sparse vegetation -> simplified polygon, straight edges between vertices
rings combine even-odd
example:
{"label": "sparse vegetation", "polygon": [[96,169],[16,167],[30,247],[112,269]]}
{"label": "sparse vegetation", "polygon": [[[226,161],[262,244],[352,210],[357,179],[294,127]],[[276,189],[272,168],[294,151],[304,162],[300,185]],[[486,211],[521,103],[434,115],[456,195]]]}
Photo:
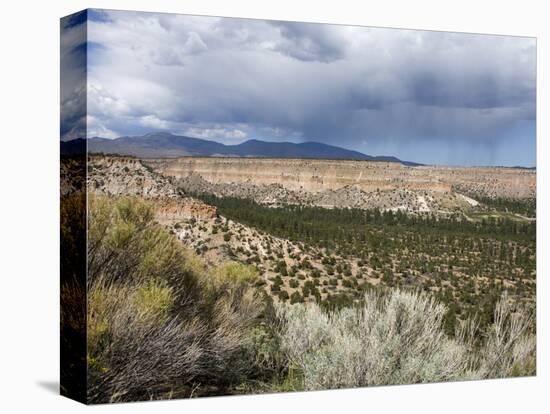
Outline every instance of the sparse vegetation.
{"label": "sparse vegetation", "polygon": [[[254,268],[238,263],[227,263],[208,270],[199,258],[186,251],[174,237],[153,221],[150,207],[146,203],[132,199],[111,200],[95,197],[90,200],[88,355],[89,377],[89,399],[93,402],[121,401],[172,396],[190,396],[192,392],[210,394],[236,392],[243,386],[260,391],[278,389],[292,383],[292,389],[319,389],[352,386],[405,383],[532,374],[535,370],[532,319],[522,310],[515,310],[510,301],[499,302],[493,323],[480,344],[476,344],[471,332],[462,331],[453,337],[446,335],[444,328],[445,306],[426,294],[397,291],[383,296],[368,292],[359,305],[323,309],[314,303],[304,304],[304,292],[280,293],[281,302],[275,305],[276,314],[269,315],[270,300],[261,301],[259,291],[252,286],[259,276]],[[308,295],[315,285],[311,282],[304,286]],[[279,277],[272,286],[283,283]]]}
{"label": "sparse vegetation", "polygon": [[[446,317],[447,332],[453,334],[456,322],[481,313],[480,322],[484,327],[492,323],[495,304],[502,293],[507,292],[513,299],[534,305],[536,284],[535,259],[535,222],[504,217],[487,217],[477,220],[470,220],[460,214],[447,217],[429,214],[412,215],[401,212],[351,209],[327,209],[316,207],[290,206],[274,208],[266,207],[249,200],[237,198],[221,198],[211,195],[197,194],[206,202],[216,206],[221,214],[237,222],[241,222],[261,231],[298,243],[304,243],[311,256],[317,255],[318,266],[288,277],[287,263],[279,260],[272,270],[283,277],[283,282],[277,287],[278,291],[286,286],[296,288],[296,280],[306,280],[322,277],[322,283],[333,291],[343,292],[358,301],[369,284],[356,282],[367,274],[368,282],[379,279],[384,286],[418,288],[430,292],[446,305],[449,313]],[[349,298],[336,300],[323,292],[322,298],[331,304],[348,302]],[[282,256],[282,250],[271,246],[271,250]]]}
{"label": "sparse vegetation", "polygon": [[[147,187],[177,200],[182,194],[175,184],[136,160],[104,161],[95,159],[93,178],[98,195],[88,197],[88,240],[73,237],[86,232],[85,215],[70,212],[85,207],[86,198],[69,196],[62,205],[62,249],[87,248],[88,287],[79,286],[66,277],[62,285],[62,329],[65,334],[84,339],[82,298],[88,295],[87,355],[88,401],[107,402],[259,392],[288,391],[534,375],[536,371],[534,303],[536,286],[535,269],[535,222],[522,205],[493,198],[481,200],[480,208],[446,214],[416,213],[397,211],[291,206],[268,207],[249,200],[197,194],[204,202],[216,206],[218,215],[179,217],[165,216],[158,222],[156,198],[143,199],[133,173],[152,178]],[[103,177],[101,167],[122,175],[124,166],[129,169],[122,181],[135,185],[130,193],[138,197],[119,197],[117,192],[102,188],[112,177]],[[65,269],[76,269],[87,258],[71,255],[76,263],[62,263]],[[406,203],[409,192],[390,195]],[[125,188],[113,179],[113,189]]]}

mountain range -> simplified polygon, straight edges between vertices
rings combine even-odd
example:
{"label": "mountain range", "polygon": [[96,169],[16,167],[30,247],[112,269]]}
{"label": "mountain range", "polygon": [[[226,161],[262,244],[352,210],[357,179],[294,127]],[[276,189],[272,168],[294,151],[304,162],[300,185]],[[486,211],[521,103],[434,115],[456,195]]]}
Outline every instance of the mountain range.
{"label": "mountain range", "polygon": [[[176,135],[164,132],[159,132],[138,136],[127,136],[114,139],[109,139],[98,137],[88,138],[87,143],[88,152],[109,154],[130,155],[142,158],[173,158],[185,156],[189,156],[285,158],[339,159],[346,160],[362,160],[396,162],[409,166],[417,166],[421,164],[408,161],[404,161],[392,156],[372,156],[356,151],[317,142],[292,143],[288,142],[270,142],[253,139],[236,145],[227,145],[217,142],[198,138]],[[83,153],[86,146],[86,140],[81,138],[68,141],[61,141],[61,154],[67,154]]]}

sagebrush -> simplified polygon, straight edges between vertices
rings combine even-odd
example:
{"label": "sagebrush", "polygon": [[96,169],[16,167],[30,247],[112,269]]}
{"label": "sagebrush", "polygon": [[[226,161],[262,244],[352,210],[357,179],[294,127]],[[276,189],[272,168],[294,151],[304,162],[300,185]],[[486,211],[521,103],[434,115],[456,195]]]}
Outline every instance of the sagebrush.
{"label": "sagebrush", "polygon": [[282,346],[290,363],[303,373],[303,388],[309,390],[377,385],[402,384],[502,377],[516,375],[531,375],[535,373],[535,338],[532,332],[533,315],[521,308],[515,308],[511,300],[504,296],[495,309],[495,322],[485,334],[480,334],[475,328],[475,321],[465,321],[453,338],[445,334],[443,320],[446,311],[445,307],[426,294],[393,289],[389,294],[367,293],[361,306],[348,307],[332,312],[324,312],[317,304],[299,305],[278,304],[276,308],[281,324],[280,334]]}

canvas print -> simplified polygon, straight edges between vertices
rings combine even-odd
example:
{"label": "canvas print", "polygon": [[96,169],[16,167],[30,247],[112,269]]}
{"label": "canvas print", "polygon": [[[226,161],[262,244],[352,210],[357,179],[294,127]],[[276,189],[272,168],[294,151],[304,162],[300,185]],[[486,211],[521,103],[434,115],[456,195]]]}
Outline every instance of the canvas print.
{"label": "canvas print", "polygon": [[61,390],[64,395],[88,404],[362,387],[531,376],[536,374],[536,39],[526,37],[91,9],[61,18]]}

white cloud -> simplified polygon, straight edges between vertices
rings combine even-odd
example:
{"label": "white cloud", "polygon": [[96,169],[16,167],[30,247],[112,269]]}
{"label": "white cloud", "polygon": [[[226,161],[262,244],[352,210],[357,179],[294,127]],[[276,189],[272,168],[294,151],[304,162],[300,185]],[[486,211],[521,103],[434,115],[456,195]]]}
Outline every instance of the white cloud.
{"label": "white cloud", "polygon": [[223,139],[224,142],[230,142],[232,143],[237,142],[241,142],[248,137],[247,132],[239,129],[235,129],[219,127],[210,128],[190,127],[184,131],[184,135],[192,137],[207,139]]}
{"label": "white cloud", "polygon": [[200,53],[207,50],[208,48],[198,33],[194,32],[189,32],[189,35],[183,47],[184,53],[192,55]]}
{"label": "white cloud", "polygon": [[129,103],[124,98],[118,97],[111,93],[100,85],[94,82],[88,82],[88,112],[94,114],[95,114],[94,119],[97,120],[97,116],[101,116],[118,117],[130,114],[131,110]]}
{"label": "white cloud", "polygon": [[101,121],[97,118],[89,114],[86,119],[87,125],[87,135],[89,138],[96,137],[108,138],[109,139],[117,138],[119,136],[115,132],[109,129],[103,125]]}
{"label": "white cloud", "polygon": [[170,129],[170,123],[164,120],[160,119],[154,115],[146,115],[139,118],[139,124],[145,127],[148,127],[154,129]]}

